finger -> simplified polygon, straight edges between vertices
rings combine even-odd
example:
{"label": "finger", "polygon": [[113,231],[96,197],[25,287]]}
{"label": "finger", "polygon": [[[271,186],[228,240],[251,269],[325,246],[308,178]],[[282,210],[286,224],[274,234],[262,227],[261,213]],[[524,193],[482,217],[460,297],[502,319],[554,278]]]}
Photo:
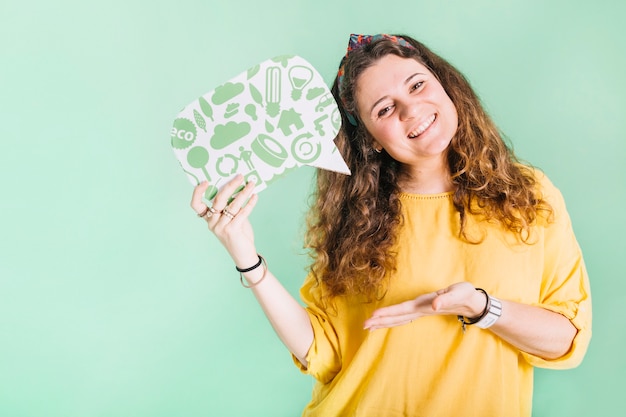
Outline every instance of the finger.
{"label": "finger", "polygon": [[421,315],[414,313],[410,314],[395,316],[391,316],[368,319],[364,324],[364,329],[372,331],[378,329],[395,327],[405,325],[410,323],[419,317]]}
{"label": "finger", "polygon": [[241,209],[249,198],[253,191],[256,184],[252,181],[249,181],[241,191],[240,190],[227,206],[228,211],[234,215],[238,215]]}
{"label": "finger", "polygon": [[372,317],[376,317],[395,316],[414,313],[429,314],[433,314],[432,305],[432,300],[436,297],[436,292],[423,294],[412,300],[408,300],[408,301],[376,310],[372,315]]}
{"label": "finger", "polygon": [[190,205],[192,209],[198,213],[202,212],[206,206],[202,201],[202,196],[209,186],[208,181],[203,181],[194,188]]}
{"label": "finger", "polygon": [[254,183],[250,182],[240,189],[239,188],[235,190],[236,195],[230,197],[229,203],[222,209],[220,218],[216,226],[224,227],[229,224],[238,224],[246,218],[241,216],[241,220],[235,220],[235,218],[239,217],[240,211],[242,206],[249,197],[254,187]]}
{"label": "finger", "polygon": [[241,222],[248,218],[249,215],[255,206],[258,200],[258,196],[257,194],[253,194],[248,200],[244,207],[239,210],[239,211],[233,220],[233,222]]}
{"label": "finger", "polygon": [[386,307],[381,308],[374,311],[371,318],[382,318],[386,317],[403,315],[408,314],[414,313],[416,309],[416,298],[415,300],[411,300],[401,303]]}
{"label": "finger", "polygon": [[239,186],[241,186],[243,179],[243,175],[237,174],[232,180],[225,184],[215,197],[213,201],[213,207],[218,211],[222,211],[227,205],[231,196],[233,195]]}

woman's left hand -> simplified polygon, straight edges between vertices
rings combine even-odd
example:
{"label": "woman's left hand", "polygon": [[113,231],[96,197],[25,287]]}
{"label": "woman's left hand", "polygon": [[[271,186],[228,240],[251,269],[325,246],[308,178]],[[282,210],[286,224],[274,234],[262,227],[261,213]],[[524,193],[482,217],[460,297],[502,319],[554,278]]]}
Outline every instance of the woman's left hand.
{"label": "woman's left hand", "polygon": [[371,330],[393,327],[407,324],[420,317],[432,315],[462,315],[468,317],[475,317],[481,314],[486,303],[486,299],[484,294],[476,290],[472,284],[467,282],[461,282],[437,291],[421,295],[414,299],[398,304],[378,309],[372,315],[365,323],[364,328]]}

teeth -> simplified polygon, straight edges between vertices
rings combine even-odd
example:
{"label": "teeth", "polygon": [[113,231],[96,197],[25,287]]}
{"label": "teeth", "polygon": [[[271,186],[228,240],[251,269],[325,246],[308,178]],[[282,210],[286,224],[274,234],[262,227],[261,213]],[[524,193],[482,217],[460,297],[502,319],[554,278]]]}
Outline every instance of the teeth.
{"label": "teeth", "polygon": [[436,117],[434,114],[431,117],[420,125],[419,125],[417,129],[411,132],[407,135],[411,138],[414,138],[418,136],[426,130],[434,121]]}

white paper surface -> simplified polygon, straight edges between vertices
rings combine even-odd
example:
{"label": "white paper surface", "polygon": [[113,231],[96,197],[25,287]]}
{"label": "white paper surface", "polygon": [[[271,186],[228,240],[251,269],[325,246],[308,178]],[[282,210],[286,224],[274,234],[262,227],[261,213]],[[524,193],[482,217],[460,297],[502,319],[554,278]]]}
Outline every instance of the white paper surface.
{"label": "white paper surface", "polygon": [[351,174],[333,141],[341,125],[341,118],[335,101],[323,79],[310,63],[298,56],[281,56],[260,63],[210,91],[188,105],[178,114],[171,131],[171,145],[178,160],[193,185],[207,179],[212,184],[205,196],[205,200],[210,201],[221,187],[238,173],[243,174],[246,181],[253,179],[256,183],[255,192],[260,192],[279,176],[302,165],[309,165],[346,174]]}

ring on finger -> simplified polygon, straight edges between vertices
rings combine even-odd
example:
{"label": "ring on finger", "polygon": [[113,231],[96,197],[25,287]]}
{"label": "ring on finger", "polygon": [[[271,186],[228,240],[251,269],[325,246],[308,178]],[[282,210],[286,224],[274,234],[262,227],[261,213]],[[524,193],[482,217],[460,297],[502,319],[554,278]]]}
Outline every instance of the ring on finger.
{"label": "ring on finger", "polygon": [[221,213],[225,216],[229,218],[230,220],[234,219],[235,215],[236,214],[231,213],[228,209],[228,207],[227,207],[223,209]]}
{"label": "ring on finger", "polygon": [[212,217],[214,214],[218,213],[218,211],[212,207],[207,206],[205,210],[204,210],[200,213],[198,213],[198,217],[203,218],[205,217],[208,218]]}
{"label": "ring on finger", "polygon": [[206,215],[207,218],[209,218],[216,214],[218,211],[212,207],[207,207],[208,213]]}
{"label": "ring on finger", "polygon": [[206,216],[207,214],[210,210],[210,208],[209,207],[205,207],[207,208],[200,213],[197,213],[197,216],[201,218]]}

